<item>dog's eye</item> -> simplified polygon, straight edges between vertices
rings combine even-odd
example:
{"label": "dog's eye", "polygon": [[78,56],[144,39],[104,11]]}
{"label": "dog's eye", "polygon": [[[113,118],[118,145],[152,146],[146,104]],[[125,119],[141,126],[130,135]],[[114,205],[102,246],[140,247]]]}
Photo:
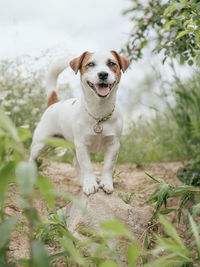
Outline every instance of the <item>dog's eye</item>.
{"label": "dog's eye", "polygon": [[92,62],[91,62],[86,65],[89,67],[94,67],[96,65]]}
{"label": "dog's eye", "polygon": [[107,64],[111,67],[112,67],[116,65],[117,64],[111,61]]}

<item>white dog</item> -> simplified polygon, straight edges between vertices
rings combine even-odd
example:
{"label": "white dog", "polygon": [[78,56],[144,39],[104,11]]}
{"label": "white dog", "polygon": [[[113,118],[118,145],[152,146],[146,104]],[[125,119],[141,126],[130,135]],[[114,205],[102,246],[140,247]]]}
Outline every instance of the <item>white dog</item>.
{"label": "white dog", "polygon": [[[82,91],[82,95],[80,99],[70,99],[58,102],[56,91],[56,84],[58,76],[68,65],[65,59],[55,61],[50,68],[47,79],[48,108],[43,115],[34,133],[31,149],[31,155],[30,159],[35,161],[45,147],[43,140],[55,136],[61,136],[70,142],[73,142],[75,146],[74,157],[74,164],[80,181],[83,187],[83,192],[88,195],[97,191],[99,186],[107,193],[113,193],[113,188],[112,175],[117,158],[120,145],[120,139],[123,124],[121,115],[118,109],[115,105],[116,101],[116,94],[121,76],[121,69],[123,73],[128,67],[130,63],[126,57],[121,56],[114,50],[109,52],[99,52],[95,53],[85,52],[80,56],[69,62],[69,64],[76,74],[80,71],[80,76]],[[104,149],[104,163],[100,185],[97,184],[90,158],[90,152],[96,152]]]}

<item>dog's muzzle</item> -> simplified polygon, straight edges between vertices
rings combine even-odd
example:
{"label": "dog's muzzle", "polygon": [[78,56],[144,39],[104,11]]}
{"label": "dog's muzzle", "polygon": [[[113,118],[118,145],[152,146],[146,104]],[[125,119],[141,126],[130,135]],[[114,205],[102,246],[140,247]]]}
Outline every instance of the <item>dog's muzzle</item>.
{"label": "dog's muzzle", "polygon": [[97,95],[101,97],[105,97],[109,94],[113,87],[115,83],[115,82],[111,84],[104,82],[102,82],[94,84],[89,81],[87,81],[88,85],[94,90]]}

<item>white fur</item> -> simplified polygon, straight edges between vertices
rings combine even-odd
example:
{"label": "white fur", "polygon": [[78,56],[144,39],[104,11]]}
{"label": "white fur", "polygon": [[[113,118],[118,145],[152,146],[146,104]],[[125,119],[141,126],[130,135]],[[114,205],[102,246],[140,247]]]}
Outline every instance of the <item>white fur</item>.
{"label": "white fur", "polygon": [[[99,97],[87,84],[87,80],[93,83],[98,82],[98,73],[104,71],[108,72],[108,82],[113,83],[116,79],[115,75],[106,64],[107,58],[113,58],[112,53],[105,53],[100,52],[92,54],[91,59],[96,63],[95,67],[91,68],[81,76],[82,95],[80,99],[72,99],[61,101],[50,106],[43,115],[34,133],[31,149],[31,155],[30,159],[34,161],[45,147],[41,140],[57,135],[62,135],[67,141],[75,143],[74,160],[74,164],[80,181],[83,187],[83,191],[88,195],[97,191],[100,186],[105,192],[109,193],[113,192],[113,187],[112,176],[117,157],[120,144],[120,138],[122,130],[122,118],[117,106],[110,119],[102,123],[104,131],[100,134],[95,133],[93,128],[96,123],[95,118],[101,118],[108,115],[114,108],[116,101],[116,94],[118,87],[117,81],[109,95],[104,98]],[[47,77],[47,91],[49,96],[51,91],[55,90],[57,78],[59,74],[69,64],[64,60],[58,60],[53,64]],[[96,152],[104,149],[104,163],[100,185],[97,184],[90,158],[90,152]]]}

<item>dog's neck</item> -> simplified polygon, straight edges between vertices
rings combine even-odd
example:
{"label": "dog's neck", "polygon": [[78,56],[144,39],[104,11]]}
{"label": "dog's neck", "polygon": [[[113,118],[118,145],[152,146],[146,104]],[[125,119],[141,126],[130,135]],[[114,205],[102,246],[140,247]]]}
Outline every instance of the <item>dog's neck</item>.
{"label": "dog's neck", "polygon": [[112,93],[112,90],[108,98],[102,98],[91,95],[89,96],[84,95],[84,91],[82,94],[82,106],[83,104],[85,108],[89,115],[96,119],[99,119],[105,117],[112,112],[115,106],[116,100],[116,91],[118,90],[114,90]]}

